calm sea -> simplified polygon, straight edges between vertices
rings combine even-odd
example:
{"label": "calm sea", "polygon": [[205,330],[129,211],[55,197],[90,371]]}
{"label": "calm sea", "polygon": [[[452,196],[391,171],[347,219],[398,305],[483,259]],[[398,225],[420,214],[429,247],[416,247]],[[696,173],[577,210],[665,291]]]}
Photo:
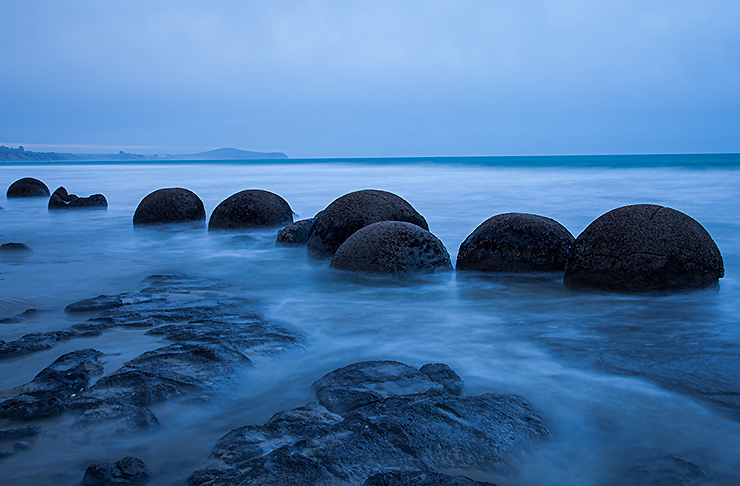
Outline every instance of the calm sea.
{"label": "calm sea", "polygon": [[[24,261],[0,260],[0,319],[34,307],[42,311],[36,319],[19,324],[0,324],[0,339],[7,341],[31,332],[64,329],[79,321],[62,310],[71,302],[103,294],[139,291],[143,277],[159,273],[183,273],[227,283],[264,306],[268,317],[306,336],[306,347],[262,360],[227,387],[225,398],[204,406],[178,400],[153,406],[162,426],[127,438],[97,437],[71,429],[69,417],[46,422],[33,450],[0,461],[0,474],[6,484],[76,484],[90,463],[137,455],[157,474],[157,484],[178,484],[203,463],[220,435],[244,424],[261,424],[277,411],[300,406],[313,399],[309,385],[328,371],[364,359],[395,359],[417,367],[429,362],[446,362],[465,380],[468,394],[489,392],[521,394],[534,404],[552,431],[552,438],[521,453],[515,472],[486,478],[502,485],[570,485],[655,484],[655,477],[683,474],[693,482],[664,484],[740,484],[740,235],[740,155],[659,155],[641,156],[429,158],[210,162],[11,164],[0,165],[0,189],[23,177],[33,177],[81,196],[102,192],[110,203],[107,211],[47,211],[45,198],[0,201],[0,242],[24,242],[35,252]],[[444,274],[401,280],[337,275],[326,263],[307,260],[305,249],[275,248],[276,230],[248,232],[251,238],[234,238],[235,233],[209,233],[204,226],[133,230],[132,217],[138,202],[150,192],[163,187],[186,187],[202,197],[208,215],[219,202],[242,189],[265,189],[284,196],[300,219],[310,217],[347,192],[370,187],[400,194],[422,214],[455,260],[461,242],[485,219],[503,212],[525,212],[555,218],[577,236],[590,222],[608,210],[627,204],[648,203],[670,206],[697,219],[714,238],[724,257],[726,274],[717,290],[658,296],[632,296],[571,291],[562,286],[562,275],[475,278]],[[107,353],[106,375],[144,351],[161,346],[165,342],[136,330],[111,330],[98,337],[61,343],[50,350],[0,362],[0,391],[21,385],[63,353],[90,346]]]}

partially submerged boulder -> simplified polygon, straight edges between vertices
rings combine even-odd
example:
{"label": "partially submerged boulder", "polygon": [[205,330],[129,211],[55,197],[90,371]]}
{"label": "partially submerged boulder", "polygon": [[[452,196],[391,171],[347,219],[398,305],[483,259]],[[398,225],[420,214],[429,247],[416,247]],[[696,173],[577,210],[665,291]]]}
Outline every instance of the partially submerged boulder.
{"label": "partially submerged boulder", "polygon": [[182,188],[166,188],[154,191],[145,197],[139,204],[135,212],[133,219],[134,226],[155,224],[205,221],[205,208],[200,198],[190,190]]}
{"label": "partially submerged boulder", "polygon": [[[239,484],[243,486],[295,484],[318,486],[366,484],[467,485],[480,484],[462,476],[448,476],[450,471],[483,475],[509,466],[507,462],[515,451],[531,441],[548,436],[549,432],[531,406],[520,396],[487,394],[467,398],[448,392],[447,388],[421,371],[395,361],[371,361],[354,364],[331,372],[313,384],[321,402],[276,414],[263,426],[245,426],[233,430],[220,439],[214,448],[212,466],[195,472],[188,480],[190,486],[220,486]],[[457,375],[445,365],[436,364],[428,369],[432,375],[449,378]]]}
{"label": "partially submerged boulder", "polygon": [[575,239],[569,231],[555,220],[537,215],[518,213],[507,213],[491,217],[476,228],[460,246],[456,267],[458,271],[465,270],[488,272],[502,272],[513,273],[563,271],[570,249]]}
{"label": "partially submerged boulder", "polygon": [[288,203],[280,196],[270,191],[256,190],[246,190],[236,193],[220,203],[214,210],[209,221],[209,230],[222,229],[268,228],[284,225],[293,222],[293,213]]}
{"label": "partially submerged boulder", "polygon": [[701,288],[718,285],[718,279],[724,276],[723,261],[719,249],[706,230],[694,219],[683,213],[666,207],[648,204],[640,204],[617,208],[602,215],[588,226],[577,238],[565,269],[564,284],[574,288],[590,288],[609,291],[630,292],[662,291]]}
{"label": "partially submerged boulder", "polygon": [[97,209],[107,208],[108,204],[106,198],[101,194],[94,194],[88,197],[79,197],[74,194],[68,194],[67,190],[62,185],[56,189],[49,199],[48,209],[66,209],[99,208]]}
{"label": "partially submerged boulder", "polygon": [[369,225],[357,231],[342,244],[332,259],[330,266],[337,269],[380,274],[415,274],[451,270],[452,266],[448,252],[440,240],[431,233],[414,224],[395,221],[384,221]]}
{"label": "partially submerged boulder", "polygon": [[40,180],[33,178],[23,178],[16,181],[10,185],[5,196],[9,199],[11,198],[34,197],[49,197],[50,192],[47,186]]}
{"label": "partially submerged boulder", "polygon": [[0,245],[0,252],[5,253],[11,254],[28,253],[32,253],[32,249],[25,244],[20,242],[11,242]]}
{"label": "partially submerged boulder", "polygon": [[100,486],[123,485],[142,485],[152,476],[151,472],[142,460],[129,456],[115,462],[107,462],[91,465],[87,469],[81,483],[82,486]]}
{"label": "partially submerged boulder", "polygon": [[307,246],[309,255],[316,257],[331,257],[350,236],[365,226],[382,221],[398,221],[412,223],[425,230],[429,229],[426,220],[406,201],[397,195],[384,191],[367,189],[350,193],[337,199],[317,215],[308,240]]}
{"label": "partially submerged boulder", "polygon": [[276,241],[276,246],[301,246],[307,244],[311,229],[316,219],[314,218],[296,221],[290,224],[281,229],[277,236]]}

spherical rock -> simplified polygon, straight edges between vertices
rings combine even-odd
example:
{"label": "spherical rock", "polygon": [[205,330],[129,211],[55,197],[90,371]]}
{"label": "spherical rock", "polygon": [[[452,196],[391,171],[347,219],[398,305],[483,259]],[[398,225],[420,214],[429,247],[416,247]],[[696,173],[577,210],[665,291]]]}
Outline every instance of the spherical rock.
{"label": "spherical rock", "polygon": [[431,233],[412,223],[393,221],[382,221],[362,228],[347,239],[336,252],[330,266],[337,269],[382,274],[405,274],[430,273],[452,269],[449,254],[440,240]]}
{"label": "spherical rock", "polygon": [[347,194],[338,198],[316,216],[316,220],[311,231],[307,245],[309,254],[314,257],[331,257],[346,240],[358,230],[368,225],[382,221],[398,221],[412,223],[428,231],[428,225],[426,221],[407,201],[396,195],[385,191],[375,190],[362,190]]}
{"label": "spherical rock", "polygon": [[32,178],[23,178],[16,181],[10,185],[5,196],[9,199],[11,198],[32,197],[49,197],[50,192],[47,186],[39,180]]}
{"label": "spherical rock", "polygon": [[685,214],[667,207],[647,204],[640,204],[617,208],[601,216],[589,225],[577,238],[565,270],[564,280],[566,285],[577,288],[581,287],[620,292],[660,291],[699,288],[717,285],[718,279],[724,276],[723,261],[719,250],[709,234],[697,221]]}
{"label": "spherical rock", "polygon": [[316,219],[314,218],[297,221],[286,226],[277,234],[276,245],[281,246],[299,246],[304,245],[307,243],[311,229]]}
{"label": "spherical rock", "polygon": [[491,217],[475,229],[461,245],[457,260],[457,271],[467,270],[489,272],[510,272],[515,273],[560,271],[564,269],[570,249],[575,240],[571,233],[559,223],[552,219],[537,215],[518,213],[507,213]]}
{"label": "spherical rock", "polygon": [[244,190],[233,195],[220,203],[212,213],[209,224],[209,230],[220,229],[265,228],[278,226],[293,222],[292,210],[287,202],[277,194],[262,190]]}
{"label": "spherical rock", "polygon": [[168,188],[157,190],[146,196],[138,205],[132,221],[135,226],[140,225],[197,221],[205,221],[205,211],[203,203],[197,195],[189,190],[181,188]]}

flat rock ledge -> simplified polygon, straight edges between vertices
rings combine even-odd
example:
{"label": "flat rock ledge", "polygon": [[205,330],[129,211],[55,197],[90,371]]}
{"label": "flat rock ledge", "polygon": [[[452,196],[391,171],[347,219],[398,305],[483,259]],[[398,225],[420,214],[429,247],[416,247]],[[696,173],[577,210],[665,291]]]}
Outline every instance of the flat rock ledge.
{"label": "flat rock ledge", "polygon": [[[189,486],[262,485],[300,484],[305,485],[485,485],[463,476],[465,471],[480,475],[511,468],[507,460],[525,445],[550,435],[541,418],[524,398],[514,395],[485,394],[477,396],[463,396],[463,382],[447,365],[436,363],[417,369],[396,361],[368,361],[354,364],[331,372],[313,384],[318,400],[293,410],[278,413],[262,426],[245,426],[232,430],[217,442],[208,465],[192,474],[188,481]],[[461,476],[448,475],[451,470],[462,472]]]}

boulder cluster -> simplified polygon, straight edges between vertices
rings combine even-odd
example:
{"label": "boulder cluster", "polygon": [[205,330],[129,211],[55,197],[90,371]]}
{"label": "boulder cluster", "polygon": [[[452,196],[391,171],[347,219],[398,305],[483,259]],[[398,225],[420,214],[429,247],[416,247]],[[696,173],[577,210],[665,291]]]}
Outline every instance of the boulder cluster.
{"label": "boulder cluster", "polygon": [[61,186],[54,191],[51,195],[46,184],[39,180],[34,178],[23,178],[16,181],[9,186],[6,195],[8,199],[16,198],[39,197],[49,197],[48,210],[65,209],[100,208],[104,209],[108,206],[106,198],[101,194],[94,194],[88,197],[80,197],[74,194],[69,194],[65,188]]}

